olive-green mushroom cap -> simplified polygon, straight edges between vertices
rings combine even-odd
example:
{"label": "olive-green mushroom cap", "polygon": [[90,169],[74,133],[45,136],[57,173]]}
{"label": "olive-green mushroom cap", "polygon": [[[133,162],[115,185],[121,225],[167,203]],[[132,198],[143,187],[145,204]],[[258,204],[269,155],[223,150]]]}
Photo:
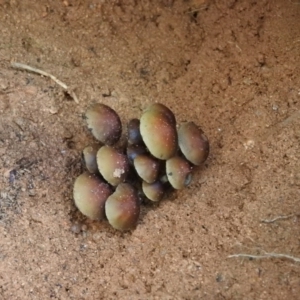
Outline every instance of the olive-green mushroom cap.
{"label": "olive-green mushroom cap", "polygon": [[116,112],[110,107],[104,104],[98,103],[91,106],[87,111],[85,116],[87,121],[88,127],[91,131],[95,138],[104,144],[111,145],[115,144],[119,140],[121,136],[122,130],[122,126],[120,118]]}
{"label": "olive-green mushroom cap", "polygon": [[160,161],[159,161],[155,158],[149,155],[138,155],[134,160],[134,167],[140,178],[141,178],[148,183],[152,183],[157,180],[160,168]]}
{"label": "olive-green mushroom cap", "polygon": [[192,179],[192,169],[188,161],[185,159],[181,157],[177,156],[175,156],[166,161],[166,172],[169,183],[171,184],[174,189],[181,189],[189,185]]}
{"label": "olive-green mushroom cap", "polygon": [[101,146],[96,144],[94,145],[90,145],[84,148],[83,152],[83,156],[84,162],[86,167],[89,172],[95,174],[99,172],[98,169],[96,157],[97,152]]}
{"label": "olive-green mushroom cap", "polygon": [[111,195],[112,191],[108,184],[105,183],[95,175],[86,172],[77,177],[74,184],[73,193],[75,204],[81,213],[93,220],[101,220],[105,218],[105,203],[108,197]]}
{"label": "olive-green mushroom cap", "polygon": [[118,185],[115,191],[107,200],[105,206],[105,210],[108,221],[115,229],[124,231],[125,230],[129,230],[135,228],[137,224],[140,212],[140,205],[138,196],[137,192],[130,184],[126,183],[122,183]]}
{"label": "olive-green mushroom cap", "polygon": [[116,186],[121,183],[124,182],[129,172],[129,163],[128,159],[126,155],[117,151],[117,150],[110,146],[107,145],[100,148],[97,153],[97,162],[98,168],[100,173],[107,182],[112,185]]}
{"label": "olive-green mushroom cap", "polygon": [[179,127],[178,134],[178,140],[180,149],[183,154],[186,158],[188,160],[193,164],[198,166],[206,160],[209,154],[209,142],[203,131],[193,122],[186,122]]}
{"label": "olive-green mushroom cap", "polygon": [[160,201],[163,197],[165,192],[165,188],[162,182],[158,181],[156,181],[152,183],[148,183],[144,181],[143,180],[142,186],[142,190],[144,194],[149,200],[154,201]]}
{"label": "olive-green mushroom cap", "polygon": [[169,120],[173,125],[176,125],[176,119],[174,114],[168,107],[161,103],[152,103],[147,107],[145,111],[150,111],[148,110],[155,111],[156,111],[164,113]]}
{"label": "olive-green mushroom cap", "polygon": [[153,156],[157,158],[162,160],[166,160],[171,157],[176,153],[177,149],[177,135],[176,126],[165,113],[159,110],[153,110],[149,109],[144,112],[141,118],[140,123],[140,130],[143,140],[149,151]]}

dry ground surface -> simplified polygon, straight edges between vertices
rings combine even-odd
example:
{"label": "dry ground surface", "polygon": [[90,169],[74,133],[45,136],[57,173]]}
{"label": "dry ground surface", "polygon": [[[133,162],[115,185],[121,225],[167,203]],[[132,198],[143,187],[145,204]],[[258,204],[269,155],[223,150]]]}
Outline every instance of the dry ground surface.
{"label": "dry ground surface", "polygon": [[[0,299],[267,299],[300,299],[300,241],[299,236],[300,184],[300,2],[296,0],[232,0],[224,1],[186,0],[124,1],[92,0],[57,1],[0,0],[0,176]],[[72,198],[73,181],[82,171],[81,150],[93,140],[82,117],[87,107],[96,102],[108,104],[119,113],[124,124],[132,117],[139,117],[146,105],[156,101],[164,103],[173,110],[179,123],[189,119],[200,125],[210,139],[211,152],[206,164],[196,172],[189,188],[174,193],[158,204],[144,206],[137,229],[124,233],[116,232],[105,222],[91,222],[77,211]],[[79,99],[78,104],[58,85],[49,78],[11,68],[11,62],[20,62],[49,72],[73,88]],[[263,255],[262,259],[228,256],[238,254]],[[267,257],[265,253],[281,253],[284,257]],[[78,233],[70,229],[77,225]],[[262,222],[282,217],[272,222]]]}

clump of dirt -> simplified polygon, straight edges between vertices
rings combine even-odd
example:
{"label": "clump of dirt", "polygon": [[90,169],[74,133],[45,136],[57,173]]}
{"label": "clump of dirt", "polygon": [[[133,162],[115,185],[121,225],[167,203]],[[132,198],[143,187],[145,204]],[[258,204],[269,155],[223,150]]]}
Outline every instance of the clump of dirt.
{"label": "clump of dirt", "polygon": [[[207,0],[105,1],[40,1],[0,1],[0,26],[1,34],[0,57],[0,233],[0,299],[270,299],[297,299],[300,291],[299,259],[300,255],[299,239],[300,143],[300,51],[300,4],[296,1],[211,1]],[[117,232],[104,222],[92,222],[81,216],[75,207],[72,195],[73,180],[82,172],[81,150],[93,141],[82,115],[91,104],[101,102],[110,106],[122,116],[123,126],[130,119],[139,115],[148,104],[156,101],[162,102],[173,110],[179,122],[192,121],[201,126],[211,142],[211,153],[207,162],[195,176],[190,187],[175,193],[154,207],[144,207],[138,227],[134,231],[126,233]],[[12,68],[11,62],[20,62],[46,71],[65,83],[78,96],[78,104],[64,89],[49,78]]]}

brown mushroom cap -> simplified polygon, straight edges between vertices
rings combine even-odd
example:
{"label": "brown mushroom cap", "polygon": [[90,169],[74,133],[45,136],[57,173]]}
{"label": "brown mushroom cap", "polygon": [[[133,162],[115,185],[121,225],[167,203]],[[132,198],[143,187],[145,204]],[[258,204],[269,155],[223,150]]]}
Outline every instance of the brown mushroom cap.
{"label": "brown mushroom cap", "polygon": [[130,163],[133,164],[134,159],[139,155],[145,154],[149,152],[148,151],[145,145],[128,145],[127,150],[126,148],[126,153]]}
{"label": "brown mushroom cap", "polygon": [[193,122],[186,122],[179,127],[178,134],[178,140],[180,149],[185,157],[192,163],[197,166],[204,162],[207,158],[209,154],[209,142],[203,131]]}
{"label": "brown mushroom cap", "polygon": [[83,152],[83,156],[84,162],[86,167],[89,172],[95,174],[99,172],[98,169],[96,157],[97,152],[101,146],[99,145],[93,144],[95,145],[90,145],[84,148]]}
{"label": "brown mushroom cap", "polygon": [[140,130],[143,140],[147,147],[150,153],[155,157],[159,159],[166,160],[171,157],[176,153],[177,149],[177,136],[176,125],[171,121],[169,116],[164,112],[159,110],[153,109],[147,109],[143,114],[140,121]]}
{"label": "brown mushroom cap", "polygon": [[105,211],[104,209],[107,198],[111,195],[112,191],[108,184],[105,183],[94,174],[90,174],[86,172],[80,175],[75,181],[73,191],[73,195],[75,204],[81,213],[93,220],[101,220],[105,218]]}
{"label": "brown mushroom cap", "polygon": [[114,186],[116,186],[121,183],[124,182],[129,172],[129,162],[127,156],[119,152],[112,147],[108,146],[103,146],[98,150],[97,155],[97,162],[98,168],[100,173],[107,182]]}
{"label": "brown mushroom cap", "polygon": [[115,144],[119,140],[121,136],[122,130],[122,126],[120,118],[116,112],[111,108],[104,104],[98,103],[91,106],[87,111],[85,116],[87,121],[88,127],[91,131],[95,138],[104,144],[111,145]]}
{"label": "brown mushroom cap", "polygon": [[107,218],[109,222],[115,229],[120,230],[129,230],[134,228],[137,224],[140,212],[140,205],[138,196],[136,190],[132,186],[127,183],[121,183],[117,187],[115,192],[107,199],[105,206],[105,210]]}
{"label": "brown mushroom cap", "polygon": [[152,183],[157,180],[160,168],[160,161],[149,155],[138,155],[134,160],[134,165],[135,169],[139,176],[141,178],[148,183]]}
{"label": "brown mushroom cap", "polygon": [[156,111],[164,113],[169,120],[173,125],[176,125],[176,119],[174,114],[168,107],[161,103],[152,103],[147,107],[145,111],[150,111],[148,110],[155,111]]}
{"label": "brown mushroom cap", "polygon": [[127,132],[128,138],[127,136],[128,144],[131,145],[136,145],[143,144],[143,141],[140,132],[140,120],[136,119],[132,119],[128,122],[127,127]]}
{"label": "brown mushroom cap", "polygon": [[154,201],[159,201],[163,198],[165,191],[165,189],[163,183],[159,181],[156,181],[152,183],[148,183],[144,181],[143,180],[142,186],[142,190],[144,194],[149,200]]}
{"label": "brown mushroom cap", "polygon": [[166,172],[169,183],[171,184],[173,188],[177,189],[181,189],[189,185],[191,181],[192,177],[192,169],[190,165],[187,160],[181,157],[177,156],[175,156],[166,161]]}

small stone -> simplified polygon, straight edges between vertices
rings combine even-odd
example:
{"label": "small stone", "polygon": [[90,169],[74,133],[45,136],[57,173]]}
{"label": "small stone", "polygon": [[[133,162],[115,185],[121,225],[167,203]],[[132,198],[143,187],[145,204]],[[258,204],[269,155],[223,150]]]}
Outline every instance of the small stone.
{"label": "small stone", "polygon": [[77,224],[73,224],[71,227],[71,230],[73,233],[78,234],[81,232],[82,228],[81,224],[75,223]]}

